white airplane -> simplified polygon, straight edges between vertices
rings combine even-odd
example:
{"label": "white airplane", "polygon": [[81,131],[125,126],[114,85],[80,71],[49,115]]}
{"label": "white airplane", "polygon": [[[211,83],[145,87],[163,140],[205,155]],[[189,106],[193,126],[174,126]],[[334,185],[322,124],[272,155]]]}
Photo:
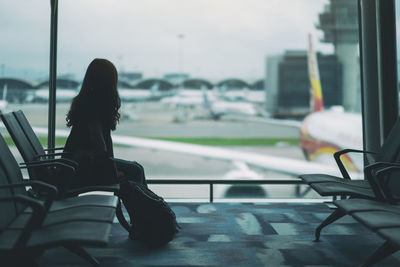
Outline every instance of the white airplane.
{"label": "white airplane", "polygon": [[124,103],[121,107],[119,112],[120,112],[121,117],[120,118],[121,120],[125,120],[136,121],[140,120],[140,116],[137,113],[137,107],[132,103]]}
{"label": "white airplane", "polygon": [[168,97],[164,97],[160,102],[165,105],[172,108],[184,108],[195,109],[196,107],[200,107],[204,106],[205,98],[215,102],[216,98],[214,93],[212,90],[208,90],[206,86],[202,86],[200,90],[186,89],[182,88],[177,91],[176,95]]}
{"label": "white airplane", "polygon": [[249,89],[248,84],[240,80],[235,80],[238,85],[236,88],[228,88],[228,86],[226,82],[222,84],[218,87],[218,93],[219,97],[228,101],[245,101],[248,94]]}
{"label": "white airplane", "polygon": [[265,102],[265,91],[263,90],[251,90],[250,88],[244,98],[244,100],[253,103],[264,104]]}
{"label": "white airplane", "polygon": [[[56,93],[56,97],[57,101],[63,102],[67,102],[72,100],[79,92],[79,88],[71,89],[69,89],[57,88]],[[36,90],[33,96],[33,101],[46,102],[48,102],[49,98],[49,89],[47,88],[41,88]]]}
{"label": "white airplane", "polygon": [[3,88],[2,99],[0,101],[0,111],[3,112],[4,112],[8,104],[8,101],[6,99],[8,89],[8,85],[6,84],[4,84]]}
{"label": "white airplane", "polygon": [[140,82],[136,84],[135,88],[128,88],[121,86],[119,86],[118,90],[120,97],[122,101],[135,101],[133,102],[143,101],[160,100],[161,98],[173,95],[176,93],[173,85],[167,81],[155,78],[151,79],[147,79]]}
{"label": "white airplane", "polygon": [[133,101],[137,102],[146,101],[152,100],[160,97],[159,90],[160,84],[159,82],[155,82],[151,87],[150,89],[138,88],[118,88],[118,92],[120,97],[122,101]]}
{"label": "white airplane", "polygon": [[215,101],[208,100],[208,104],[207,105],[207,100],[205,100],[205,104],[208,108],[213,118],[217,119],[224,115],[230,114],[231,115],[237,115],[256,116],[260,114],[260,113],[252,103],[246,102],[234,102],[217,100]]}
{"label": "white airplane", "polygon": [[252,85],[249,89],[245,97],[245,101],[252,102],[250,103],[255,103],[261,105],[265,103],[266,92],[264,87],[264,80],[259,80],[252,84]]}
{"label": "white airplane", "polygon": [[[335,108],[328,110],[324,110],[321,85],[320,80],[317,59],[312,46],[312,37],[309,33],[308,40],[309,50],[308,59],[308,65],[311,88],[311,103],[312,111],[304,120],[301,126],[300,133],[300,143],[305,155],[308,160],[320,162],[326,162],[333,161],[332,154],[340,149],[347,148],[362,149],[362,125],[361,114],[344,112],[342,108]],[[351,171],[356,171],[361,172],[363,169],[363,156],[359,153],[353,153],[342,156],[342,160],[347,168]]]}
{"label": "white airplane", "polygon": [[[186,90],[182,90],[175,96],[163,98],[160,103],[176,108],[177,112],[174,118],[183,118],[178,121],[183,121],[188,118],[197,117],[210,117],[216,120],[221,118],[221,116],[229,114],[238,115],[255,116],[260,114],[256,107],[251,103],[241,101],[239,102],[234,102],[218,99],[212,91],[208,90],[203,86],[200,90],[190,90],[190,92],[186,92]],[[196,108],[198,109],[195,115],[192,114]]]}

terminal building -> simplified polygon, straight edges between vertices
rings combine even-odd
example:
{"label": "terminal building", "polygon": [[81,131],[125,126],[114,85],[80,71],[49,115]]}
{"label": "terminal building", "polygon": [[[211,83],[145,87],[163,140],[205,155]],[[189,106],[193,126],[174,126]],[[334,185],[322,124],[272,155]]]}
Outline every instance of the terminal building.
{"label": "terminal building", "polygon": [[[266,111],[273,117],[304,117],[310,110],[310,84],[308,76],[307,57],[307,51],[303,50],[297,50],[295,51],[286,51],[283,55],[269,56],[266,60],[266,77],[268,77],[266,84]],[[325,55],[318,53],[317,55],[319,67],[321,83],[323,93],[324,105],[327,107],[335,106],[343,104],[343,92],[342,88],[343,72],[341,63],[336,55]]]}

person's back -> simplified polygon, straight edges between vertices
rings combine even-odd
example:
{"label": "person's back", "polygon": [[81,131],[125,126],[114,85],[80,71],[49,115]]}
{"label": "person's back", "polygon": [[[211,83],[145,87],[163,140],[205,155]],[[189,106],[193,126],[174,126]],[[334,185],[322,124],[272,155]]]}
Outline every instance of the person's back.
{"label": "person's back", "polygon": [[[104,127],[93,126],[102,123],[99,121],[94,121],[86,124],[82,124],[74,125],[71,129],[71,131],[67,139],[64,148],[64,152],[75,153],[82,151],[94,151],[105,150],[109,157],[114,157],[113,148],[111,136],[111,130]],[[102,131],[97,133],[96,131]]]}
{"label": "person's back", "polygon": [[[146,184],[143,167],[138,163],[134,161],[128,161],[114,158],[111,131],[115,129],[120,117],[119,111],[120,105],[120,100],[117,89],[118,75],[116,68],[111,62],[105,59],[94,59],[89,65],[84,78],[80,92],[72,101],[71,106],[66,118],[67,126],[72,128],[65,145],[64,151],[68,153],[70,158],[78,162],[79,166],[77,172],[75,186],[103,184],[108,181],[108,172],[106,166],[111,158],[118,171],[115,176],[120,180],[124,178]],[[98,171],[104,169],[104,173]]]}

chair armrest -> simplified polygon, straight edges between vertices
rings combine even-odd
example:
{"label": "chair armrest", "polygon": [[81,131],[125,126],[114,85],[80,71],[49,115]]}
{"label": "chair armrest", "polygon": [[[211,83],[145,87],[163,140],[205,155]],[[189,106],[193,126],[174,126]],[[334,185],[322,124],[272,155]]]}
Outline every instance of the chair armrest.
{"label": "chair armrest", "polygon": [[32,208],[33,210],[31,217],[29,219],[27,224],[13,246],[16,250],[24,247],[29,239],[31,235],[33,230],[41,226],[47,213],[45,208],[41,201],[31,198],[27,196],[17,194],[12,196],[4,197],[0,197],[0,202],[8,201],[19,202],[28,206]]}
{"label": "chair armrest", "polygon": [[119,184],[113,184],[115,185],[97,186],[88,186],[75,189],[65,192],[62,196],[64,198],[75,196],[80,194],[85,193],[96,191],[111,192],[115,194],[116,195],[118,195],[119,189]]}
{"label": "chair armrest", "polygon": [[[40,158],[39,160],[35,161],[30,161],[33,162],[59,162],[70,165],[75,168],[76,168],[80,165],[77,162],[71,159],[67,158],[46,158],[47,156],[51,156],[54,154],[51,154],[47,155],[39,155],[38,158]],[[22,164],[24,163],[19,163]]]}
{"label": "chair armrest", "polygon": [[375,152],[362,150],[356,149],[344,149],[334,153],[334,158],[342,175],[344,179],[351,179],[351,178],[346,169],[343,163],[340,158],[342,155],[350,152],[368,154],[378,154]]}
{"label": "chair armrest", "polygon": [[20,163],[20,168],[26,168],[45,167],[61,167],[67,169],[68,169],[73,173],[75,173],[75,169],[73,166],[63,163],[56,159],[52,159],[48,160],[45,160],[35,161]]}
{"label": "chair armrest", "polygon": [[34,185],[41,188],[44,191],[48,193],[48,195],[44,201],[44,206],[46,210],[47,211],[54,200],[58,195],[58,189],[54,186],[50,184],[37,180],[26,180],[28,181],[23,181],[19,183],[8,184],[4,185],[0,185],[0,189],[5,188],[25,187]]}
{"label": "chair armrest", "polygon": [[[75,168],[72,166],[62,162],[64,159],[63,160],[59,159],[44,159],[42,160],[31,161],[21,162],[20,165],[24,166],[24,165],[28,166],[29,165],[39,165],[47,163],[49,163],[60,166],[64,165],[66,167],[70,167]],[[78,164],[76,162],[71,160],[75,165],[75,163]]]}
{"label": "chair armrest", "polygon": [[13,183],[4,185],[0,185],[0,189],[5,188],[21,187],[26,186],[37,185],[37,186],[42,188],[49,193],[56,195],[58,194],[58,189],[54,186],[50,184],[37,180],[26,180],[19,183]]}
{"label": "chair armrest", "polygon": [[46,157],[51,156],[60,156],[65,155],[69,155],[72,153],[64,152],[58,152],[56,153],[49,153],[37,155],[38,158]]}

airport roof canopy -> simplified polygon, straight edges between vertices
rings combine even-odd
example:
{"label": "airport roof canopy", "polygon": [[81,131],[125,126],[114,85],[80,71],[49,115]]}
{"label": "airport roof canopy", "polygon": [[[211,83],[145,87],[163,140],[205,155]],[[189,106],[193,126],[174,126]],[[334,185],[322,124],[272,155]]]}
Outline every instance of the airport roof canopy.
{"label": "airport roof canopy", "polygon": [[33,82],[27,80],[15,78],[0,78],[0,88],[3,88],[6,84],[8,88],[17,89],[25,89],[29,90],[32,89],[36,89],[36,87]]}
{"label": "airport roof canopy", "polygon": [[264,90],[264,85],[265,83],[264,79],[261,79],[256,81],[251,85],[250,89],[260,91]]}
{"label": "airport roof canopy", "polygon": [[248,83],[243,80],[235,78],[229,78],[231,79],[226,79],[221,81],[216,84],[217,87],[224,87],[228,90],[233,89],[241,89],[248,88],[250,87]]}
{"label": "airport roof canopy", "polygon": [[202,87],[206,87],[207,89],[211,89],[213,88],[213,84],[209,81],[205,79],[197,78],[190,78],[192,79],[188,79],[183,82],[183,86],[184,88],[197,89],[202,89]]}
{"label": "airport roof canopy", "polygon": [[[79,82],[75,80],[62,78],[58,78],[56,81],[57,88],[70,89],[77,89],[80,83]],[[48,88],[49,86],[49,80],[42,82],[36,86],[38,87],[36,88]]]}
{"label": "airport roof canopy", "polygon": [[126,88],[124,89],[129,88],[134,88],[134,86],[128,82],[123,80],[120,80],[119,78],[118,83],[118,88]]}
{"label": "airport roof canopy", "polygon": [[160,91],[166,91],[170,90],[175,86],[171,83],[163,79],[153,78],[149,78],[151,79],[146,79],[139,82],[134,86],[134,88],[141,89],[150,89],[155,86]]}

